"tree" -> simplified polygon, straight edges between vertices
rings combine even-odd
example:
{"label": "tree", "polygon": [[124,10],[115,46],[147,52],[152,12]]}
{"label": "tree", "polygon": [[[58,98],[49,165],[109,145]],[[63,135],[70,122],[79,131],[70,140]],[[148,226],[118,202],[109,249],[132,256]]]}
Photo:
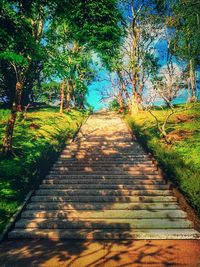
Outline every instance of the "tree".
{"label": "tree", "polygon": [[197,79],[196,70],[200,63],[200,48],[199,50],[200,44],[200,11],[199,13],[200,7],[200,3],[189,0],[190,1],[183,1],[181,0],[173,5],[173,9],[172,26],[175,30],[175,32],[171,47],[172,53],[186,62],[186,72],[188,83],[188,88],[190,97],[189,101],[196,101],[197,97]]}
{"label": "tree", "polygon": [[[40,57],[41,53],[40,48],[34,39],[31,33],[31,27],[29,23],[23,14],[22,16],[23,6],[19,6],[17,13],[12,4],[8,4],[3,1],[3,5],[2,9],[1,20],[3,26],[0,31],[1,37],[4,37],[3,41],[0,45],[0,58],[2,66],[6,66],[7,70],[11,70],[12,77],[15,82],[15,87],[10,95],[11,99],[11,113],[8,122],[3,142],[3,152],[8,153],[12,152],[12,140],[15,121],[17,116],[17,112],[22,112],[21,103],[22,95],[27,73],[29,69],[31,61],[35,59]],[[3,42],[7,41],[7,44]]]}
{"label": "tree", "polygon": [[[4,140],[4,152],[12,152],[12,139],[15,121],[17,116],[17,112],[21,109],[22,102],[27,102],[27,100],[32,93],[32,89],[37,81],[40,77],[43,70],[44,60],[48,60],[45,56],[45,51],[47,43],[45,38],[46,30],[56,16],[57,19],[65,19],[70,37],[69,44],[73,39],[73,42],[82,45],[86,43],[100,54],[113,55],[115,49],[118,45],[121,37],[120,24],[120,13],[117,8],[117,2],[114,0],[102,0],[97,2],[92,0],[86,1],[77,1],[73,0],[69,1],[33,0],[26,1],[22,0],[13,0],[9,1],[1,0],[0,19],[1,24],[0,31],[0,56],[1,76],[3,77],[4,89],[12,106],[11,111],[11,116],[9,120]],[[68,77],[68,91],[72,91],[73,83],[71,83],[72,78]],[[14,83],[7,82],[14,77]],[[9,88],[10,84],[13,88]],[[99,4],[101,7],[99,10]]]}
{"label": "tree", "polygon": [[[112,109],[110,108],[112,104],[113,103],[115,107],[115,110],[121,113],[125,110],[126,106],[126,103],[124,97],[124,91],[123,91],[125,84],[124,85],[124,80],[121,75],[121,73],[119,70],[118,73],[118,75],[116,70],[116,72],[108,73],[108,78],[104,79],[105,82],[105,80],[110,84],[102,89],[100,92],[101,96],[101,102],[105,102],[109,103],[109,109]],[[121,81],[120,79],[121,76]]]}
{"label": "tree", "polygon": [[[137,112],[142,109],[142,95],[147,82],[151,77],[155,76],[158,70],[158,59],[153,55],[155,54],[154,43],[160,34],[160,20],[158,16],[154,11],[154,5],[141,1],[120,1],[122,2],[126,19],[125,28],[126,35],[123,42],[121,49],[118,53],[117,58],[119,58],[112,63],[114,67],[113,71],[116,71],[120,81],[120,85],[125,96],[129,110],[132,114]],[[114,62],[117,61],[117,64]]]}
{"label": "tree", "polygon": [[48,82],[42,82],[40,86],[34,86],[33,89],[34,98],[36,102],[39,102],[44,103],[48,105],[52,105],[57,103],[59,94],[60,92],[60,86],[59,82],[54,81],[50,81]]}
{"label": "tree", "polygon": [[[179,96],[181,95],[181,89],[182,91],[181,82],[181,78],[180,74],[179,76],[174,75],[172,81],[170,76],[163,74],[165,75],[159,77],[159,80],[153,82],[153,86],[145,101],[145,109],[152,115],[156,122],[156,124],[162,138],[164,138],[165,142],[169,144],[171,143],[171,141],[168,137],[166,130],[166,127],[172,115],[181,111],[185,110],[185,107],[175,108],[173,103],[172,100],[174,100]],[[157,112],[160,109],[164,111],[163,116],[164,120],[160,120],[159,115],[158,113],[154,112],[154,108]],[[161,102],[160,103],[156,105],[157,102]]]}
{"label": "tree", "polygon": [[80,45],[84,44],[88,44],[92,50],[94,50],[101,58],[103,62],[105,60],[109,57],[115,56],[116,50],[119,46],[121,40],[122,34],[122,27],[123,19],[120,11],[118,8],[118,1],[114,0],[101,0],[97,1],[91,0],[67,0],[59,6],[57,11],[62,15],[68,25],[69,25],[70,33],[75,41],[77,41]]}
{"label": "tree", "polygon": [[165,21],[166,28],[171,31],[172,34],[169,48],[171,53],[177,58],[181,60],[186,64],[185,71],[185,78],[188,85],[189,101],[195,101],[197,98],[197,77],[196,73],[200,63],[199,60],[199,56],[200,52],[199,48],[200,44],[200,22],[199,18],[200,14],[200,5],[199,1],[194,1],[190,0],[186,1],[182,0],[174,1],[176,0],[157,0],[157,8],[158,12],[162,13],[162,16]]}
{"label": "tree", "polygon": [[49,60],[45,63],[44,72],[45,77],[53,79],[58,79],[61,81],[60,90],[60,113],[62,113],[64,109],[64,104],[67,111],[69,111],[71,103],[74,102],[74,106],[81,106],[81,109],[84,105],[84,99],[87,92],[87,87],[89,83],[93,77],[93,73],[90,66],[91,62],[91,54],[88,47],[85,45],[81,45],[76,41],[74,41],[73,37],[69,33],[68,26],[65,21],[54,21],[49,30],[47,34],[48,40],[48,44],[46,48],[49,56]]}
{"label": "tree", "polygon": [[[109,72],[110,72],[108,81],[111,83],[111,88],[104,93],[103,91],[102,95],[102,99],[108,98],[113,98],[118,102],[119,110],[118,110],[121,114],[126,108],[127,105],[129,112],[131,109],[131,103],[129,94],[127,88],[127,78],[125,74],[125,72],[123,68],[123,60],[120,49],[118,50],[116,54],[112,59],[108,61],[106,65]],[[112,90],[113,92],[110,91]]]}

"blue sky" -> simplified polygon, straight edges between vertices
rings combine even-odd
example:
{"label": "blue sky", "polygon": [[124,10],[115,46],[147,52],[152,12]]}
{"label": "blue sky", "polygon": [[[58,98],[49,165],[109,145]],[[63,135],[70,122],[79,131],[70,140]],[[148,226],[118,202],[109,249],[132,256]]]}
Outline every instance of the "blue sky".
{"label": "blue sky", "polygon": [[87,99],[89,103],[89,104],[93,106],[95,110],[98,110],[103,108],[106,107],[106,104],[101,101],[101,94],[100,92],[104,90],[107,86],[108,87],[112,85],[106,79],[108,73],[105,69],[99,68],[101,69],[97,70],[98,74],[98,78],[99,76],[100,80],[95,81],[91,83],[91,84],[88,88],[88,94]]}
{"label": "blue sky", "polygon": [[100,102],[100,95],[96,90],[96,86],[98,85],[94,84],[90,86],[89,87],[89,93],[87,99],[88,103],[96,110],[98,110],[104,108],[105,106],[104,104]]}
{"label": "blue sky", "polygon": [[93,62],[93,67],[96,73],[96,75],[95,79],[88,87],[88,91],[87,100],[90,105],[93,106],[94,110],[97,110],[102,109],[106,107],[106,103],[102,102],[101,99],[101,92],[105,90],[105,88],[109,87],[111,86],[111,82],[110,84],[108,77],[109,72],[103,67],[100,59],[96,53],[94,53],[92,54]]}
{"label": "blue sky", "polygon": [[94,83],[90,86],[89,87],[89,93],[87,99],[89,104],[95,108],[95,110],[98,110],[104,108],[105,106],[104,104],[100,102],[100,94],[95,90],[99,87],[97,86],[102,86],[98,84],[100,83],[95,83],[94,85]]}

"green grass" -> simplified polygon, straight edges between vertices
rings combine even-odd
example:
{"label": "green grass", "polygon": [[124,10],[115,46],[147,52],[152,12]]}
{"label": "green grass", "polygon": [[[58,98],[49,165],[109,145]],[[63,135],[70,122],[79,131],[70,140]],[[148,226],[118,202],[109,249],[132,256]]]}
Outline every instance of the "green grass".
{"label": "green grass", "polygon": [[[152,153],[164,170],[168,177],[175,185],[179,187],[182,192],[196,211],[199,216],[200,214],[200,103],[198,103],[191,107],[187,110],[174,114],[171,118],[166,128],[169,136],[172,140],[172,144],[168,145],[160,138],[160,134],[156,126],[155,120],[149,112],[145,111],[134,116],[126,115],[125,119],[143,145],[143,147]],[[165,113],[169,111],[168,110],[154,110],[154,112],[161,122],[165,116]],[[182,118],[186,118],[184,122],[179,120],[180,116]],[[176,108],[180,109],[180,106]]]}
{"label": "green grass", "polygon": [[[87,117],[87,113],[83,111],[73,111],[60,115],[57,108],[45,108],[43,109],[30,111],[27,116],[27,118],[24,122],[19,120],[16,121],[13,143],[13,145],[16,156],[12,158],[8,158],[1,156],[0,161],[0,232],[2,231],[12,216],[17,210],[19,206],[23,201],[27,193],[32,189],[36,188],[45,174],[47,174],[51,165],[66,142],[72,137],[79,127],[83,120]],[[5,129],[5,127],[9,114],[9,110],[0,110],[0,140],[2,140]]]}

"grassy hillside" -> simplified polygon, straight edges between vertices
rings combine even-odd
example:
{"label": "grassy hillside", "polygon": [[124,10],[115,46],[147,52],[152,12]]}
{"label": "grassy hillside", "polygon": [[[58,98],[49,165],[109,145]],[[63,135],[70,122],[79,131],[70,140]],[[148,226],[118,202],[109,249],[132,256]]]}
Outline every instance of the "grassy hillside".
{"label": "grassy hillside", "polygon": [[[165,171],[170,179],[178,186],[185,195],[190,203],[196,210],[200,216],[200,103],[198,103],[186,110],[173,115],[170,120],[166,128],[169,137],[172,141],[172,144],[168,145],[161,138],[156,126],[155,120],[148,111],[144,111],[133,117],[126,115],[125,119],[131,127],[144,146],[151,151]],[[164,120],[165,114],[168,110],[167,109],[162,111],[156,110],[153,111],[160,120]],[[180,109],[180,106],[176,108]]]}
{"label": "grassy hillside", "polygon": [[[60,115],[57,108],[47,108],[28,112],[27,118],[24,122],[19,120],[16,123],[13,143],[16,156],[12,158],[6,158],[1,155],[0,162],[0,232],[1,232],[10,218],[16,211],[19,206],[23,201],[25,196],[28,191],[36,187],[41,179],[48,171],[51,164],[65,143],[72,137],[79,127],[83,120],[87,117],[87,113],[83,111],[73,111]],[[9,112],[8,110],[0,110],[0,140],[2,140],[5,127],[8,118]]]}

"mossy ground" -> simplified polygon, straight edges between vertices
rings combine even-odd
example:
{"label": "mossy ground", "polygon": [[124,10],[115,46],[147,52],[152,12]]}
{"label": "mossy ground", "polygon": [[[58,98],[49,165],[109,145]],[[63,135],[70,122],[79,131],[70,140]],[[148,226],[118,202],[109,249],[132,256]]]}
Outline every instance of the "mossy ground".
{"label": "mossy ground", "polygon": [[[16,155],[13,157],[9,157],[1,156],[0,161],[0,232],[1,232],[24,199],[26,194],[32,189],[36,188],[44,176],[48,171],[51,165],[64,145],[75,133],[88,114],[84,111],[73,110],[60,115],[58,108],[42,108],[44,109],[33,110],[29,111],[25,121],[17,120],[15,127],[13,142],[14,151]],[[9,110],[0,110],[0,140],[3,139],[5,128],[9,114]]]}
{"label": "mossy ground", "polygon": [[[180,189],[200,216],[200,103],[190,106],[187,110],[183,110],[173,115],[170,120],[166,128],[168,135],[172,140],[172,144],[167,145],[160,136],[160,134],[156,126],[155,120],[148,111],[144,111],[134,116],[126,115],[125,119],[145,148],[149,150],[156,158],[168,176]],[[170,110],[165,109],[163,110],[153,110],[154,114],[162,121],[165,117],[166,112]],[[180,111],[182,106],[177,106]]]}

